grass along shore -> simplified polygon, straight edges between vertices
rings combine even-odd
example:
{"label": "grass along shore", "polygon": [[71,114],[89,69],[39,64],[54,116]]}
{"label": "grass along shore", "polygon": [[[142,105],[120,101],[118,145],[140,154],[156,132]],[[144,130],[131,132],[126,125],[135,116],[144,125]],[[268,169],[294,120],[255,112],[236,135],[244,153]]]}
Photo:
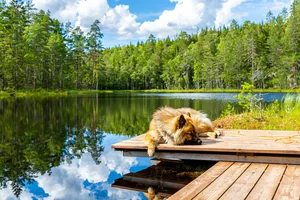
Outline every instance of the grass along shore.
{"label": "grass along shore", "polygon": [[37,90],[25,91],[21,90],[15,91],[2,91],[4,90],[0,91],[0,98],[11,97],[17,97],[38,96],[36,97],[42,96],[46,97],[47,96],[58,96],[77,95],[91,94],[98,93],[112,93],[112,91],[108,90],[65,90],[67,91],[61,90],[57,90],[53,91],[49,90]]}
{"label": "grass along shore", "polygon": [[[28,91],[22,90],[0,90],[0,97],[15,97],[36,96],[57,96],[76,95],[74,94],[80,95],[84,94],[103,93],[117,93],[121,92],[138,93],[238,93],[242,91],[241,89],[205,89],[183,90],[170,90],[162,89],[140,90],[41,90],[37,89],[39,90],[32,90]],[[278,92],[293,93],[300,93],[300,89],[254,89],[253,93],[254,92],[263,92],[274,93]]]}
{"label": "grass along shore", "polygon": [[300,131],[300,94],[287,94],[281,102],[276,101],[272,103],[263,109],[263,116],[260,120],[260,114],[258,110],[254,110],[253,112],[246,112],[239,114],[233,114],[233,112],[228,112],[229,115],[221,117],[213,122],[216,127],[226,129],[245,129],[274,130],[289,130]]}

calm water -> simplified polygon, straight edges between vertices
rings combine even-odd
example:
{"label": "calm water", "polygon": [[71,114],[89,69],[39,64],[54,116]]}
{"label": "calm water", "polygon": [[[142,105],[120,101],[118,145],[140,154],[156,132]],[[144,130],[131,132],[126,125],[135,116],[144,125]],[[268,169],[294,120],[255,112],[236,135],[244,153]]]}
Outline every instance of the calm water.
{"label": "calm water", "polygon": [[[176,108],[183,107],[190,107],[205,112],[212,119],[219,117],[223,108],[228,102],[235,105],[234,93],[175,93],[169,94],[120,93],[116,94],[100,94],[81,96],[75,96],[59,98],[16,98],[0,99],[0,199],[17,199],[16,194],[21,199],[145,199],[144,193],[114,188],[110,187],[114,180],[129,172],[135,172],[151,166],[149,158],[133,158],[123,157],[121,152],[115,152],[109,147],[114,143],[146,132],[152,114],[158,107],[168,105]],[[263,96],[268,102],[282,98],[283,93],[276,93]]]}

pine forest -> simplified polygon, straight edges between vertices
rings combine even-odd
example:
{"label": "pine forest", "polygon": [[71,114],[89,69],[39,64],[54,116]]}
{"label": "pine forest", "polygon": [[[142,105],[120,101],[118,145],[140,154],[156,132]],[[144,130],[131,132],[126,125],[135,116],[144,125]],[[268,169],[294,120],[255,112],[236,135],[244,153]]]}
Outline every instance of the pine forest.
{"label": "pine forest", "polygon": [[299,87],[300,79],[300,0],[295,0],[290,8],[284,8],[280,14],[275,16],[270,12],[266,14],[266,18],[257,23],[246,21],[239,25],[234,19],[230,25],[216,28],[210,27],[199,29],[199,33],[189,34],[181,31],[175,38],[157,39],[154,35],[150,35],[147,40],[128,45],[104,48],[102,44],[103,34],[101,30],[101,22],[97,20],[90,26],[90,30],[85,33],[80,27],[73,27],[71,23],[64,24],[50,17],[49,11],[37,10],[30,1],[12,0],[9,4],[1,3],[0,8],[0,90],[24,90],[28,91],[41,89],[50,90],[90,89],[101,90],[133,90],[156,89],[239,89],[244,82],[249,82],[257,88],[271,88],[290,89]]}

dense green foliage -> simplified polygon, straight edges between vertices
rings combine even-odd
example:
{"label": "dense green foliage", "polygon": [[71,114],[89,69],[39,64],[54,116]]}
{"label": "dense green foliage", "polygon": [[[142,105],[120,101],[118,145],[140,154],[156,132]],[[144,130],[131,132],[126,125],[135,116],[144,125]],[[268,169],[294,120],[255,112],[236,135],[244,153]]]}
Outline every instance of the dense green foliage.
{"label": "dense green foliage", "polygon": [[70,23],[64,24],[50,17],[50,12],[36,11],[30,1],[22,1],[14,0],[7,5],[0,3],[0,89],[26,90],[39,89],[158,89],[218,89],[236,88],[240,89],[243,82],[249,82],[257,88],[299,88],[300,73],[298,72],[300,67],[300,0],[294,0],[289,13],[285,8],[277,17],[269,11],[265,22],[257,23],[246,21],[240,26],[234,19],[229,27],[213,28],[205,28],[200,30],[199,34],[189,34],[182,32],[172,40],[168,37],[162,40],[158,40],[152,35],[144,42],[122,46],[103,49],[101,42],[103,35],[100,29],[100,23],[97,19],[91,26],[90,31],[86,34],[78,27],[72,27]]}
{"label": "dense green foliage", "polygon": [[80,27],[72,27],[70,23],[64,24],[55,19],[51,18],[49,12],[40,11],[36,11],[30,1],[23,1],[13,0],[7,6],[3,1],[0,5],[0,51],[1,57],[0,89],[29,90],[34,89],[64,89],[97,88],[99,78],[100,55],[103,48],[101,41],[103,35],[100,30],[98,19],[92,24],[90,30],[85,36]]}

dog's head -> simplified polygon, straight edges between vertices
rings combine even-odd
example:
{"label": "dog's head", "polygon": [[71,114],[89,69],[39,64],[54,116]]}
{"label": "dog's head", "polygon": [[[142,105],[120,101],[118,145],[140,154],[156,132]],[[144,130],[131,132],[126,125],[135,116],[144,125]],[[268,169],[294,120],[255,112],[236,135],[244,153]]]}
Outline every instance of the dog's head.
{"label": "dog's head", "polygon": [[175,144],[179,145],[184,143],[185,140],[191,140],[192,138],[192,136],[195,132],[195,127],[193,122],[190,116],[189,115],[181,114],[176,119],[175,124],[175,128],[176,132],[174,136]]}

